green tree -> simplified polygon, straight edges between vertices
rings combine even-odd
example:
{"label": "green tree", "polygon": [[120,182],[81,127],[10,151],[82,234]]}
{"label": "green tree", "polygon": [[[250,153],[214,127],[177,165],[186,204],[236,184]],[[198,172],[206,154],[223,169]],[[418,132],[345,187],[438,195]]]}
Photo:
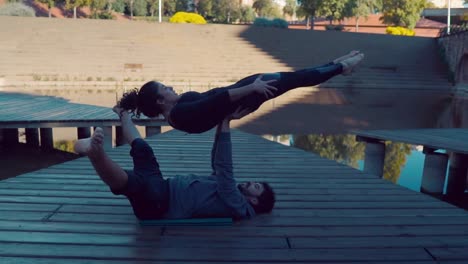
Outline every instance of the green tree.
{"label": "green tree", "polygon": [[77,141],[71,140],[62,140],[54,142],[54,148],[60,150],[68,152],[74,153],[74,143]]}
{"label": "green tree", "polygon": [[383,0],[382,11],[382,16],[381,20],[386,24],[389,25],[407,27],[405,28],[413,29],[420,18],[422,10],[423,10],[426,4],[426,0]]}
{"label": "green tree", "polygon": [[223,23],[231,23],[238,20],[240,18],[241,14],[241,9],[240,2],[236,1],[228,0],[215,0],[213,3],[212,10],[213,20],[214,22]]}
{"label": "green tree", "polygon": [[291,18],[295,19],[297,6],[297,1],[295,0],[286,0],[285,6],[283,8],[283,14],[286,15],[290,16]]}
{"label": "green tree", "polygon": [[406,164],[407,155],[411,153],[411,145],[402,143],[386,142],[386,146],[384,166],[384,174],[383,178],[392,181],[393,183],[397,183],[400,176],[401,171],[402,167]]}
{"label": "green tree", "polygon": [[135,0],[126,0],[127,5],[126,6],[126,10],[130,16],[133,21],[134,9],[134,4]]}
{"label": "green tree", "polygon": [[255,19],[255,13],[252,7],[248,6],[241,6],[240,9],[240,16],[239,18],[240,22],[249,23],[254,21]]}
{"label": "green tree", "polygon": [[268,11],[273,5],[273,1],[271,0],[255,0],[252,6],[254,10],[255,10],[259,17],[264,17]]}
{"label": "green tree", "polygon": [[189,9],[189,0],[176,0],[175,3],[175,10],[176,12],[183,11],[188,11]]}
{"label": "green tree", "polygon": [[209,20],[212,20],[213,16],[212,15],[213,4],[213,0],[199,0],[196,6],[197,12],[197,13],[201,15],[205,18]]}
{"label": "green tree", "polygon": [[107,4],[107,0],[91,0],[90,6],[91,12],[91,17],[96,19],[99,18],[100,13],[104,10]]}
{"label": "green tree", "polygon": [[148,4],[146,0],[134,0],[134,15],[139,16],[146,16],[148,12],[148,8],[147,10]]}
{"label": "green tree", "polygon": [[73,9],[73,18],[76,19],[77,17],[77,8],[80,7],[90,6],[91,2],[91,0],[66,0],[66,8],[69,9]]}
{"label": "green tree", "polygon": [[365,144],[361,142],[357,142],[354,135],[325,135],[319,134],[317,135],[313,134],[311,135],[300,135],[294,137],[294,146],[302,149],[316,153],[322,157],[338,161],[346,164],[355,168],[358,168],[358,161],[363,159],[364,157]]}
{"label": "green tree", "polygon": [[356,21],[355,27],[355,31],[358,32],[359,30],[359,22],[360,18],[364,18],[367,20],[368,16],[373,13],[377,4],[377,0],[349,0],[346,5],[345,7],[346,17],[355,17]]}
{"label": "green tree", "polygon": [[176,0],[164,0],[163,3],[163,14],[166,16],[172,16],[176,11]]}
{"label": "green tree", "polygon": [[346,16],[345,7],[348,1],[349,0],[326,0],[328,1],[323,1],[323,2],[318,11],[319,11],[319,15],[326,17],[329,21],[329,24],[332,24],[333,20],[340,20],[344,18]]}
{"label": "green tree", "polygon": [[51,12],[53,7],[55,7],[56,4],[60,2],[60,0],[34,0],[37,2],[47,4],[48,12],[48,17],[51,18],[52,16]]}
{"label": "green tree", "polygon": [[115,11],[116,12],[120,13],[124,13],[125,9],[125,0],[114,0],[112,3],[111,9]]}
{"label": "green tree", "polygon": [[311,27],[312,31],[314,29],[315,19],[317,17],[319,9],[320,9],[324,1],[325,0],[298,0],[298,1],[300,5],[298,9],[298,16],[302,17],[303,16],[307,17],[307,22],[310,18],[311,23]]}
{"label": "green tree", "polygon": [[155,12],[159,10],[159,1],[161,0],[147,0],[148,4],[149,12],[151,17],[154,17],[155,13]]}

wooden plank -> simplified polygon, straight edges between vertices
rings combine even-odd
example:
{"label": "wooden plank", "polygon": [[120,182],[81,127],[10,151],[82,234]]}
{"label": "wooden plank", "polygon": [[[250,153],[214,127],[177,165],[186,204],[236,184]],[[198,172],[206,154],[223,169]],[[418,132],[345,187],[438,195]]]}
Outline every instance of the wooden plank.
{"label": "wooden plank", "polygon": [[[439,215],[417,216],[413,215],[405,216],[371,217],[349,217],[347,220],[339,217],[321,217],[311,214],[310,216],[292,215],[276,215],[260,216],[248,222],[248,225],[273,226],[320,226],[325,223],[329,226],[357,226],[372,225],[376,226],[399,225],[448,225],[446,224],[462,225],[466,223],[466,216],[460,215],[447,216]],[[136,223],[136,218],[132,215],[107,215],[84,213],[57,213],[50,217],[50,221],[71,222],[109,223]]]}
{"label": "wooden plank", "polygon": [[346,238],[338,237],[329,237],[325,238],[321,237],[317,238],[310,237],[306,238],[300,238],[292,237],[288,239],[292,248],[299,248],[303,249],[307,248],[312,249],[319,249],[324,248],[328,249],[335,248],[382,248],[386,247],[397,248],[412,248],[435,247],[468,247],[468,239],[464,236],[435,236],[413,237],[406,237],[344,237]]}
{"label": "wooden plank", "polygon": [[140,225],[145,226],[230,226],[233,222],[232,218],[191,218],[187,219],[170,219],[148,220],[139,220]]}
{"label": "wooden plank", "polygon": [[[50,245],[42,244],[14,243],[0,242],[0,256],[47,257],[61,257],[78,258],[82,257],[82,252],[86,252],[86,257],[93,259],[104,259],[108,260],[115,259],[158,260],[183,261],[244,261],[248,262],[259,261],[337,261],[380,261],[385,260],[404,261],[427,261],[432,259],[424,249],[394,249],[390,248],[385,250],[373,249],[339,249],[331,251],[327,250],[322,250],[312,251],[305,249],[259,249],[233,248],[186,248],[180,247],[155,250],[156,247],[140,247],[137,251],[135,247],[119,246],[103,246],[97,247],[93,245],[75,245],[57,244],[52,247]],[[240,244],[232,243],[232,247]]]}
{"label": "wooden plank", "polygon": [[[36,264],[61,264],[65,263],[74,264],[83,264],[83,260],[78,259],[50,258],[42,258],[12,257],[0,257],[0,262],[3,264],[30,264],[32,260]],[[135,260],[131,260],[131,263],[136,264],[163,264],[167,263],[172,264],[204,264],[207,262],[203,262],[186,260],[182,262],[176,261],[151,261]],[[89,264],[128,264],[130,260],[119,261],[121,260],[101,260],[103,259],[95,260],[89,259],[84,263]],[[427,260],[429,261],[412,261],[411,264],[466,264],[461,262],[438,262]],[[389,261],[373,261],[372,264],[390,264],[395,262]],[[222,261],[221,260],[217,263],[230,264],[238,264],[242,262]],[[276,261],[273,263],[280,264],[287,264],[291,263],[290,261],[286,262],[280,262]],[[344,264],[350,262],[327,262],[333,264]]]}
{"label": "wooden plank", "polygon": [[169,248],[180,247],[199,248],[204,247],[207,243],[212,248],[266,249],[287,249],[288,245],[286,239],[282,238],[256,238],[255,240],[238,237],[228,237],[226,240],[221,237],[176,237],[162,236],[156,232],[147,232],[134,235],[104,234],[70,233],[31,232],[9,231],[3,231],[0,235],[0,241],[10,243],[43,243],[66,244],[83,245],[106,246],[150,247],[157,248]]}
{"label": "wooden plank", "polygon": [[464,246],[466,247],[443,247],[439,248],[435,247],[428,247],[427,249],[436,259],[441,261],[454,260],[458,261],[463,260],[464,260],[466,264],[466,259],[468,259],[468,247]]}

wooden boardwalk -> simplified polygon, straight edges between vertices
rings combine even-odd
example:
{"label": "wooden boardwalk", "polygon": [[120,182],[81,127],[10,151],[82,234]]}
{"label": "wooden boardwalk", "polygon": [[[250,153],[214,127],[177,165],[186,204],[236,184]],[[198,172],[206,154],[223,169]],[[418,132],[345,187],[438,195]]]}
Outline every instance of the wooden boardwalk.
{"label": "wooden boardwalk", "polygon": [[[41,96],[33,94],[14,92],[0,92],[0,128],[42,128],[65,127],[96,126],[96,125],[107,126],[119,125],[120,122],[116,114],[110,108],[83,104],[71,103],[67,100],[63,98],[51,96]],[[165,120],[157,119],[150,120],[143,118],[140,120],[135,120],[135,123],[161,126],[167,123]]]}
{"label": "wooden boardwalk", "polygon": [[[122,134],[120,132],[120,120],[111,108],[84,104],[72,103],[63,98],[51,96],[41,96],[33,94],[12,92],[0,92],[0,132],[0,144],[6,143],[11,145],[19,142],[19,129],[25,128],[26,143],[32,146],[40,146],[45,149],[53,148],[53,128],[62,127],[73,127],[77,128],[77,138],[85,138],[90,136],[92,127],[102,127],[107,136],[104,144],[106,149],[112,148],[114,137],[116,140],[116,145],[121,145],[123,140]],[[139,119],[134,119],[134,123],[141,126],[145,126],[145,135],[147,136],[156,134],[161,132],[161,126],[167,126],[167,121],[163,118],[159,118],[151,119],[143,116]],[[113,127],[116,127],[114,136]]]}
{"label": "wooden boardwalk", "polygon": [[[398,186],[338,163],[235,130],[232,135],[235,171],[238,180],[264,180],[272,183],[277,193],[277,205],[272,214],[260,216],[253,220],[236,223],[232,226],[210,227],[141,227],[134,216],[127,200],[122,197],[113,196],[95,174],[86,157],[5,180],[0,183],[0,264],[33,263],[113,263],[281,263],[415,263],[419,264],[440,263],[468,263],[468,212],[433,198]],[[210,153],[213,133],[187,135],[176,130],[148,138],[158,157],[163,174],[168,177],[191,173],[206,175],[210,172]],[[132,167],[128,145],[110,150],[110,156],[125,168]]]}

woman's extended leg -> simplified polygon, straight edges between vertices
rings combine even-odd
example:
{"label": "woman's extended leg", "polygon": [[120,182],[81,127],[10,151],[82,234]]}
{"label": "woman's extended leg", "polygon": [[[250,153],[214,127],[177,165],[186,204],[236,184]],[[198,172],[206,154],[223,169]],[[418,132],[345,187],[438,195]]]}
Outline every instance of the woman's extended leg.
{"label": "woman's extended leg", "polygon": [[[269,84],[277,88],[273,98],[281,95],[290,90],[301,87],[313,86],[324,82],[337,75],[341,74],[346,75],[350,74],[354,67],[360,63],[364,56],[363,54],[357,51],[353,51],[348,54],[336,59],[329,63],[318,67],[308,68],[292,72],[282,72],[263,74],[262,80],[277,80]],[[242,99],[239,105],[247,106],[253,110],[255,110],[263,103],[269,99],[265,98],[259,94]],[[245,78],[233,85],[226,88],[231,89],[247,85],[249,82],[253,82],[261,74],[257,74]]]}
{"label": "woman's extended leg", "polygon": [[74,146],[75,152],[88,156],[94,168],[101,179],[105,183],[113,190],[122,189],[126,184],[128,180],[128,176],[126,172],[107,155],[104,150],[103,145],[104,134],[102,129],[98,127],[95,130],[92,137],[78,140]]}

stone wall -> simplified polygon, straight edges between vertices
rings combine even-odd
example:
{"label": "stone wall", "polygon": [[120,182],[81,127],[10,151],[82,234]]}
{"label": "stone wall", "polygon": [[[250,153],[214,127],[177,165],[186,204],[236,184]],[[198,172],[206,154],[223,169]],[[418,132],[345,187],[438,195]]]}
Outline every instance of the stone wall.
{"label": "stone wall", "polygon": [[438,41],[440,49],[441,55],[444,57],[449,69],[449,78],[457,87],[461,87],[466,91],[466,85],[461,85],[468,82],[467,78],[463,78],[464,67],[468,67],[468,63],[466,62],[468,54],[468,32],[464,32],[439,38]]}

